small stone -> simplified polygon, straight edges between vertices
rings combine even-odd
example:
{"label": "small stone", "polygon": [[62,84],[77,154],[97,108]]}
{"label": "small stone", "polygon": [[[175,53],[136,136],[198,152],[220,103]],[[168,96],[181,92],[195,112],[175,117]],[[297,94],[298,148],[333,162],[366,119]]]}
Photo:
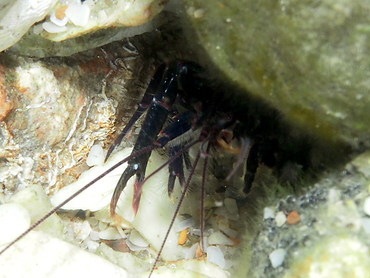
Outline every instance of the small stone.
{"label": "small stone", "polygon": [[366,198],[363,205],[363,210],[366,215],[370,216],[370,196]]}
{"label": "small stone", "polygon": [[43,22],[42,25],[43,29],[49,33],[55,33],[64,32],[68,30],[66,26],[58,26],[51,22]]}
{"label": "small stone", "polygon": [[187,231],[186,229],[182,231],[181,230],[178,240],[178,244],[181,245],[185,244],[187,236]]}
{"label": "small stone", "polygon": [[283,226],[286,221],[287,218],[286,217],[284,213],[280,211],[280,212],[277,213],[275,217],[275,219],[277,227],[279,227]]}
{"label": "small stone", "polygon": [[286,254],[286,250],[281,248],[279,248],[270,253],[269,257],[270,259],[270,261],[273,267],[276,268],[282,265],[283,262],[285,258]]}
{"label": "small stone", "polygon": [[102,165],[104,162],[105,155],[104,151],[100,145],[95,145],[91,147],[91,148],[86,161],[86,164],[91,167],[94,166],[98,165]]}
{"label": "small stone", "polygon": [[62,6],[56,10],[55,15],[56,18],[60,20],[62,20],[65,16],[65,10],[66,10],[68,6],[67,5],[63,5],[65,6]]}
{"label": "small stone", "polygon": [[275,217],[274,210],[268,207],[265,207],[264,210],[264,218],[265,220],[270,218],[274,218]]}
{"label": "small stone", "polygon": [[288,214],[287,219],[287,223],[293,225],[291,224],[296,224],[300,222],[301,219],[299,214],[295,211],[292,211]]}
{"label": "small stone", "polygon": [[74,25],[79,26],[85,26],[88,22],[90,15],[90,8],[86,5],[82,5],[74,3],[71,3],[65,11],[65,15],[71,20]]}
{"label": "small stone", "polygon": [[219,248],[215,246],[211,246],[207,248],[207,261],[211,262],[217,265],[222,268],[226,267],[225,266],[225,261],[224,256],[220,248]]}
{"label": "small stone", "polygon": [[109,228],[103,231],[99,232],[99,237],[102,239],[108,240],[112,240],[121,239],[122,237],[119,232],[118,232],[116,228],[112,227]]}
{"label": "small stone", "polygon": [[210,235],[208,239],[208,243],[211,244],[218,245],[216,244],[225,245],[230,245],[230,246],[234,245],[234,242],[223,234],[223,233],[219,231]]}

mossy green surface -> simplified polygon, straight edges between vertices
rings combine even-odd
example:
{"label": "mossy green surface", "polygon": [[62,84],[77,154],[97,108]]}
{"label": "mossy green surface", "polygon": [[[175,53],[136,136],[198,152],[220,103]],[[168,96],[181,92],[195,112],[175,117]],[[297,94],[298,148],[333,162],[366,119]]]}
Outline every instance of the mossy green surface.
{"label": "mossy green surface", "polygon": [[369,1],[352,1],[348,0],[336,1],[327,0],[323,1],[254,1],[250,0],[234,1],[211,1],[185,0],[185,10],[186,26],[190,26],[191,41],[198,47],[194,47],[205,64],[211,62],[230,79],[253,94],[262,98],[278,109],[290,120],[312,130],[320,136],[335,140],[343,140],[354,145],[361,143],[368,144],[370,121],[368,114],[370,107],[370,59],[368,54],[370,46],[370,20],[369,16],[370,5]]}

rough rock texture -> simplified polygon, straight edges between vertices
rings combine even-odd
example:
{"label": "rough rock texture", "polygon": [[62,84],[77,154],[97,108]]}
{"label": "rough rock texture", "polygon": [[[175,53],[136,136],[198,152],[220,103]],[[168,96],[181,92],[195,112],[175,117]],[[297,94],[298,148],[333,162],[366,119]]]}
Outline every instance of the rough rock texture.
{"label": "rough rock texture", "polygon": [[118,41],[128,37],[132,37],[143,33],[151,31],[168,21],[170,15],[166,14],[161,14],[149,22],[138,26],[126,27],[119,27],[95,30],[91,32],[88,32],[66,40],[58,41],[52,41],[34,33],[33,27],[23,36],[21,40],[7,50],[16,54],[42,58],[44,57],[57,56],[69,56],[79,52],[105,45],[115,41]]}
{"label": "rough rock texture", "polygon": [[[276,195],[275,191],[279,186],[272,186],[275,190],[265,191],[270,198],[269,202],[255,190],[248,206],[257,206],[258,221],[254,213],[246,213],[246,218],[254,219],[257,223],[255,238],[253,233],[244,235],[244,241],[251,242],[250,249],[246,248],[244,258],[251,257],[245,261],[248,266],[243,271],[241,267],[236,277],[282,277],[286,278],[301,277],[349,277],[368,277],[370,260],[369,251],[370,218],[365,212],[364,206],[365,200],[369,199],[369,188],[370,156],[368,152],[353,160],[345,166],[325,174],[315,183],[307,183],[308,187],[289,192],[288,188],[280,188],[280,193]],[[278,219],[277,215],[282,213],[287,215],[292,211],[296,211],[300,216],[300,222],[293,224],[285,223],[277,225]],[[284,249],[287,254],[281,266],[274,268],[269,258],[270,254],[277,249]],[[274,212],[264,219],[262,214],[263,208],[268,208]],[[271,187],[271,181],[267,183],[266,176],[264,181]],[[280,198],[275,196],[285,196]]]}
{"label": "rough rock texture", "polygon": [[253,94],[259,96],[281,111],[290,120],[311,130],[320,136],[336,140],[340,139],[354,145],[369,144],[369,131],[370,121],[368,115],[370,108],[369,58],[370,36],[369,2],[363,1],[353,1],[349,0],[337,1],[328,0],[322,1],[255,1],[251,0],[235,1],[208,1],[186,0],[185,11],[186,22],[183,26],[189,26],[189,41],[196,45],[194,49],[204,64],[212,63],[230,79]]}
{"label": "rough rock texture", "polygon": [[[139,92],[148,81],[151,62],[144,54],[139,57],[138,52],[149,53],[136,48],[130,41],[126,40],[98,49],[89,51],[66,58],[48,58],[42,60],[4,53],[0,54],[1,98],[6,101],[0,102],[1,122],[0,128],[1,136],[0,161],[1,183],[5,186],[5,190],[10,192],[21,186],[40,182],[46,189],[50,186],[59,186],[72,181],[85,167],[76,168],[86,156],[91,146],[95,143],[105,144],[107,140],[112,139],[114,131],[124,124],[129,115],[122,121],[123,113],[134,110],[140,96]],[[119,126],[115,125],[116,119]]]}

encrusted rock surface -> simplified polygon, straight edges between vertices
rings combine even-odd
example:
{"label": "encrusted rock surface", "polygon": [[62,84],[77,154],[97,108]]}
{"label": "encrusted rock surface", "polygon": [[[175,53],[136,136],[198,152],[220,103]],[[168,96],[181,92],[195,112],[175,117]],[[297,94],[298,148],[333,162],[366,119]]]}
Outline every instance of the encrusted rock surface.
{"label": "encrusted rock surface", "polygon": [[337,1],[328,0],[322,1],[259,1],[249,0],[225,2],[221,0],[211,1],[185,0],[185,28],[189,33],[189,42],[195,44],[194,50],[205,65],[214,64],[223,75],[254,95],[259,96],[279,110],[291,121],[311,130],[323,138],[334,140],[343,140],[356,146],[370,144],[369,130],[370,122],[368,115],[370,108],[370,59],[368,54],[370,47],[370,32],[369,3],[365,1],[353,1],[349,0]]}

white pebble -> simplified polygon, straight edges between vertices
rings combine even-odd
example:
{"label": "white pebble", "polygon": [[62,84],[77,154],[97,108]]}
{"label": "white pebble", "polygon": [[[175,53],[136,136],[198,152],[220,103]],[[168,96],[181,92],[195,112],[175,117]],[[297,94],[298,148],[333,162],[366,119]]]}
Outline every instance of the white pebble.
{"label": "white pebble", "polygon": [[116,227],[118,232],[119,232],[122,237],[123,238],[127,238],[127,233],[126,235],[125,231],[122,231],[124,230],[120,227],[118,226]]}
{"label": "white pebble", "polygon": [[88,21],[90,14],[90,8],[86,5],[81,5],[73,3],[67,6],[69,7],[65,10],[65,15],[71,20],[74,25],[79,26],[85,26],[88,22]]}
{"label": "white pebble", "polygon": [[366,215],[370,216],[370,196],[366,198],[363,205],[363,210]]}
{"label": "white pebble", "polygon": [[141,251],[146,249],[145,247],[141,247],[137,246],[134,244],[128,239],[126,239],[126,244],[132,252],[133,251]]}
{"label": "white pebble", "polygon": [[0,205],[0,245],[8,243],[15,239],[26,230],[30,227],[31,220],[30,215],[26,208],[25,208],[19,204],[15,203],[7,203],[9,204]]}
{"label": "white pebble", "polygon": [[133,229],[130,234],[129,238],[130,242],[139,247],[147,247],[148,245],[148,243],[146,241],[140,234],[137,230]]}
{"label": "white pebble", "polygon": [[275,219],[277,227],[279,227],[283,226],[286,221],[286,215],[282,212],[281,211],[277,213],[275,217]]}
{"label": "white pebble", "polygon": [[270,253],[269,257],[270,259],[270,261],[273,267],[276,268],[282,265],[283,262],[285,258],[286,254],[286,250],[281,248],[279,248]]}
{"label": "white pebble", "polygon": [[104,163],[104,159],[105,155],[104,151],[100,145],[95,145],[91,147],[91,148],[87,158],[86,163],[89,167],[100,165],[101,165]]}
{"label": "white pebble", "polygon": [[211,262],[217,265],[222,268],[226,267],[225,266],[225,261],[224,256],[220,248],[219,248],[215,246],[211,246],[207,248],[207,261]]}
{"label": "white pebble", "polygon": [[42,25],[43,29],[48,32],[51,33],[58,33],[67,31],[69,29],[65,26],[58,26],[51,22],[44,22]]}
{"label": "white pebble", "polygon": [[265,207],[264,210],[264,217],[265,221],[266,219],[275,218],[274,210],[268,207]]}
{"label": "white pebble", "polygon": [[109,228],[103,231],[99,232],[99,237],[102,239],[108,240],[112,240],[121,239],[122,237],[119,232],[118,232],[116,228],[112,227]]}
{"label": "white pebble", "polygon": [[232,245],[234,244],[232,240],[231,240],[222,233],[223,232],[218,231],[212,234],[208,237],[208,243],[212,245],[212,244],[217,245],[215,244],[226,245]]}

